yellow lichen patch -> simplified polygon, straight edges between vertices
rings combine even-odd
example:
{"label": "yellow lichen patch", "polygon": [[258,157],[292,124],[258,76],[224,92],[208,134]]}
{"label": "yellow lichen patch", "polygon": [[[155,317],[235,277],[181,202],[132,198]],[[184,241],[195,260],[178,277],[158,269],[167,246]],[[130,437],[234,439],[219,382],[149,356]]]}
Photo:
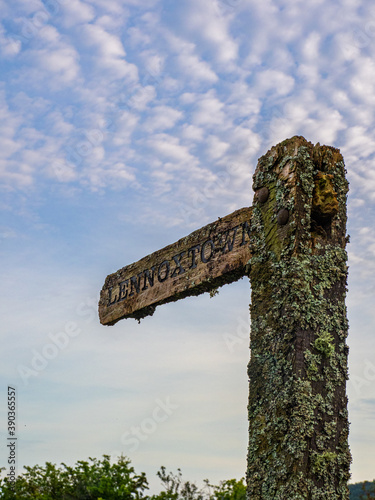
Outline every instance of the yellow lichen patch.
{"label": "yellow lichen patch", "polygon": [[[248,497],[254,500],[286,499],[291,500],[349,500],[347,484],[351,457],[347,442],[349,425],[346,405],[345,386],[347,378],[347,348],[345,342],[348,327],[345,305],[345,292],[347,271],[345,246],[347,182],[345,178],[345,167],[338,150],[328,147],[314,146],[300,137],[295,137],[276,146],[260,159],[254,177],[254,188],[269,187],[269,199],[264,203],[257,202],[254,206],[252,219],[251,248],[252,257],[248,268],[252,291],[251,306],[251,354],[248,370],[250,385],[248,410],[249,418],[249,437],[247,474]],[[280,225],[277,216],[283,208],[289,210],[290,218],[287,224]]]}
{"label": "yellow lichen patch", "polygon": [[313,196],[313,211],[324,217],[333,217],[338,211],[339,205],[338,203],[337,194],[334,190],[333,183],[332,184],[333,175],[320,172],[315,177]]}

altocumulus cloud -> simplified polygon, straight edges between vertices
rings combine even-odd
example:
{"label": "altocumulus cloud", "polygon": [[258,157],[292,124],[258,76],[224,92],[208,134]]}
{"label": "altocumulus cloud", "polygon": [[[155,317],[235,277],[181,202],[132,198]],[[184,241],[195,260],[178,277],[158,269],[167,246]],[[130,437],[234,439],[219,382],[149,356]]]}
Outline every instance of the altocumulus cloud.
{"label": "altocumulus cloud", "polygon": [[[216,480],[243,475],[246,448],[247,344],[229,353],[222,336],[235,328],[248,303],[248,284],[232,285],[234,297],[224,290],[209,304],[204,297],[168,306],[140,325],[116,326],[104,335],[94,316],[80,317],[75,310],[88,297],[95,297],[103,276],[237,208],[251,204],[252,175],[258,157],[276,142],[296,134],[340,148],[345,158],[351,189],[349,197],[350,273],[348,302],[350,322],[351,376],[365,379],[358,396],[353,385],[350,392],[364,403],[352,410],[353,479],[371,479],[374,465],[358,424],[370,435],[366,415],[372,414],[374,396],[365,369],[374,362],[373,305],[375,290],[375,243],[372,233],[375,215],[374,139],[375,91],[375,10],[369,2],[321,0],[306,3],[299,0],[190,0],[178,3],[165,0],[55,0],[0,2],[0,50],[2,54],[0,92],[0,178],[2,186],[2,260],[7,263],[3,341],[12,348],[0,375],[5,387],[8,373],[15,374],[14,366],[27,363],[33,349],[40,353],[70,320],[82,331],[28,383],[22,419],[29,419],[35,430],[25,439],[25,461],[71,461],[121,448],[121,435],[151,416],[156,401],[171,397],[181,408],[153,431],[137,450],[136,463],[153,471],[166,459],[174,458],[171,466],[186,466],[186,472]],[[43,429],[33,408],[38,400],[46,415],[50,444],[42,442]],[[89,436],[81,423],[70,440],[74,423],[68,413],[76,404],[82,422],[91,421]],[[218,435],[226,434],[225,458],[219,460]],[[231,413],[216,401],[245,402]],[[114,410],[108,426],[106,406],[99,403],[105,399]],[[201,442],[194,439],[202,425]],[[189,426],[183,418],[184,413],[195,425]],[[209,425],[213,411],[216,425]],[[21,301],[23,315],[16,311]],[[189,449],[189,458],[180,452]],[[74,440],[82,446],[74,450]]]}

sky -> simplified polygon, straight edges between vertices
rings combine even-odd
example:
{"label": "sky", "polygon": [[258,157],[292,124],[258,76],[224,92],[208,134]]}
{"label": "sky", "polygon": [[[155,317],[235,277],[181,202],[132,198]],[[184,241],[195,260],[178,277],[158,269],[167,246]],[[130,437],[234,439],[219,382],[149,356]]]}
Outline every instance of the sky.
{"label": "sky", "polygon": [[0,163],[1,313],[0,410],[0,465],[7,465],[7,387],[17,387],[18,472],[24,465],[72,463],[92,457],[127,455],[138,473],[145,471],[153,491],[162,489],[155,474],[162,464],[174,472],[180,467],[184,478],[201,484],[205,477],[215,484],[224,479],[244,477],[246,468],[249,337],[250,286],[247,278],[221,288],[218,296],[202,295],[160,307],[140,324],[128,318],[111,327],[100,326],[97,311],[98,295],[107,275],[252,202],[252,177],[258,158],[276,143],[295,135],[342,150],[351,187],[348,199],[349,267],[348,315],[350,324],[348,384],[352,483],[375,478],[375,306],[375,126],[375,5],[365,0],[183,0],[0,0]]}

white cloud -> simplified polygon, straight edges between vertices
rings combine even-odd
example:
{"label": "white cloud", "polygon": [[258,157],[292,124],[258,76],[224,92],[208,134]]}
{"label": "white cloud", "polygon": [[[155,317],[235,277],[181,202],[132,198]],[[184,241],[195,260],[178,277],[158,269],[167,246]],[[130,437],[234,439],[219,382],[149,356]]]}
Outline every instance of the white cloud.
{"label": "white cloud", "polygon": [[122,43],[119,37],[110,33],[99,25],[85,25],[81,28],[82,40],[87,46],[92,47],[96,50],[96,54],[92,60],[98,71],[102,74],[103,70],[106,72],[106,77],[116,78],[120,79],[125,78],[133,82],[137,81],[138,75],[137,67],[133,64],[129,63],[125,60],[126,53]]}
{"label": "white cloud", "polygon": [[313,90],[306,89],[298,96],[292,96],[284,101],[284,105],[275,109],[275,113],[271,119],[269,126],[270,130],[270,140],[276,143],[286,138],[295,135],[303,135],[311,141],[327,144],[334,144],[339,132],[344,130],[347,126],[340,112],[336,109],[325,103],[319,99]]}
{"label": "white cloud", "polygon": [[69,183],[77,180],[78,177],[75,165],[67,162],[65,156],[61,157],[57,157],[52,159],[47,170],[48,174],[52,179],[56,179],[60,182],[65,183]]}
{"label": "white cloud", "polygon": [[141,111],[145,110],[148,106],[148,104],[154,101],[156,97],[156,90],[154,86],[150,85],[143,86],[139,85],[132,89],[128,96],[125,96],[125,99],[122,100],[122,105],[131,110]]}
{"label": "white cloud", "polygon": [[161,55],[152,50],[148,50],[140,53],[140,57],[141,57],[144,63],[144,68],[152,77],[156,77],[162,73],[164,65],[165,60],[164,56]]}
{"label": "white cloud", "polygon": [[13,57],[17,55],[21,50],[22,46],[22,42],[13,35],[8,36],[5,32],[4,28],[2,24],[0,24],[0,49],[1,53],[5,58],[9,57]]}
{"label": "white cloud", "polygon": [[128,29],[128,35],[132,44],[132,45],[136,46],[140,45],[144,46],[149,44],[151,43],[151,39],[150,35],[140,28],[135,26],[133,26]]}
{"label": "white cloud", "polygon": [[212,89],[205,94],[198,97],[194,112],[193,111],[192,120],[194,125],[203,126],[221,126],[225,124],[225,118],[226,120],[224,103],[219,100]]}
{"label": "white cloud", "polygon": [[4,137],[0,139],[0,158],[4,159],[9,157],[13,155],[16,151],[20,150],[21,146],[21,144],[17,143],[14,139]]}
{"label": "white cloud", "polygon": [[320,34],[316,32],[312,32],[312,34],[311,32],[305,41],[304,41],[302,49],[303,56],[307,59],[316,61],[319,56],[320,56],[319,51],[319,47],[321,39],[321,35]]}
{"label": "white cloud", "polygon": [[116,163],[113,167],[108,169],[107,172],[108,174],[115,182],[120,181],[125,181],[126,184],[130,182],[131,181],[135,181],[136,179],[135,172],[134,174],[134,169],[132,169],[128,167],[123,163],[118,162],[120,163]]}
{"label": "white cloud", "polygon": [[89,0],[89,3],[94,5],[102,9],[106,12],[109,12],[118,16],[123,14],[124,10],[124,4],[126,4],[126,0],[120,2],[117,0]]}
{"label": "white cloud", "polygon": [[31,185],[33,177],[33,172],[29,165],[26,163],[13,159],[15,154],[21,152],[25,146],[25,142],[18,137],[17,135],[22,124],[22,117],[18,114],[10,110],[6,101],[7,97],[4,91],[0,91],[0,113],[2,117],[2,121],[0,125],[0,176],[8,187],[12,188],[17,185],[22,187]]}
{"label": "white cloud", "polygon": [[364,102],[368,105],[374,106],[375,102],[375,65],[373,59],[369,57],[362,57],[356,61],[354,74],[350,77],[350,88],[357,99]]}
{"label": "white cloud", "polygon": [[233,120],[240,118],[246,118],[250,119],[259,114],[261,107],[261,101],[257,93],[256,89],[242,81],[234,82],[230,89],[231,93],[226,103],[226,108]]}
{"label": "white cloud", "polygon": [[62,40],[61,34],[59,32],[55,27],[50,25],[47,25],[40,30],[39,34],[39,38],[44,41],[48,44],[53,44],[56,48],[58,45]]}
{"label": "white cloud", "polygon": [[120,190],[132,183],[136,182],[136,177],[134,169],[126,165],[122,162],[117,162],[111,165],[108,165],[108,161],[104,161],[104,150],[101,148],[96,148],[90,156],[90,166],[84,168],[81,177],[81,181],[84,185],[88,185],[94,191],[103,189],[109,187],[115,190]]}
{"label": "white cloud", "polygon": [[335,54],[341,63],[345,61],[352,61],[357,59],[360,55],[362,50],[367,44],[366,39],[361,40],[356,36],[356,32],[349,30],[348,32],[338,33],[335,37],[335,46],[336,52]]}
{"label": "white cloud", "polygon": [[[54,50],[48,49],[42,49],[35,51],[29,51],[39,71],[42,71],[46,75],[49,73],[53,80],[55,86],[60,86],[71,85],[75,83],[78,77],[80,68],[78,62],[79,58],[75,49],[70,46],[62,46]],[[42,79],[42,75],[38,74],[38,78]]]}
{"label": "white cloud", "polygon": [[110,139],[115,147],[129,145],[131,141],[131,137],[137,126],[139,121],[139,117],[133,112],[124,110],[118,113],[118,115],[114,118],[113,127],[112,125],[113,131],[110,135]]}
{"label": "white cloud", "polygon": [[60,110],[55,110],[47,115],[46,118],[47,123],[49,123],[51,127],[50,130],[54,135],[65,137],[74,131],[74,127],[73,124],[67,121]]}
{"label": "white cloud", "polygon": [[218,137],[211,135],[209,137],[208,135],[206,142],[207,144],[206,149],[206,153],[211,160],[215,160],[223,156],[228,150],[230,148],[230,144],[221,140]]}
{"label": "white cloud", "polygon": [[0,136],[3,137],[10,138],[14,137],[16,130],[21,123],[21,117],[10,110],[7,101],[7,96],[4,90],[0,88],[0,113],[3,118],[0,124]]}
{"label": "white cloud", "polygon": [[15,0],[15,4],[17,8],[16,12],[19,16],[20,15],[28,16],[36,12],[43,10],[45,10],[44,7],[43,2],[40,0],[34,0],[31,2],[27,0]]}
{"label": "white cloud", "polygon": [[19,76],[20,81],[26,80],[30,85],[42,86],[44,90],[48,81],[48,89],[60,90],[66,86],[71,86],[76,84],[79,80],[80,74],[79,55],[75,47],[66,41],[66,37],[62,37],[55,27],[45,26],[39,31],[38,36],[33,43],[27,46],[27,65],[23,66]]}
{"label": "white cloud", "polygon": [[125,15],[110,15],[106,14],[97,18],[95,21],[96,25],[101,27],[105,30],[109,32],[117,32],[121,30],[126,24],[127,20]]}
{"label": "white cloud", "polygon": [[217,1],[213,2],[203,2],[199,0],[192,0],[182,12],[183,22],[188,31],[194,33],[200,40],[204,40],[213,50],[216,61],[222,65],[227,65],[227,70],[229,70],[228,64],[236,60],[238,52],[238,47],[236,43],[230,35],[228,30],[230,16],[228,16],[228,11],[224,17],[218,6]]}
{"label": "white cloud", "polygon": [[198,142],[202,141],[204,137],[205,133],[204,134],[204,129],[193,125],[184,124],[182,127],[181,136],[184,139],[189,141]]}
{"label": "white cloud", "polygon": [[18,238],[19,236],[16,231],[12,228],[7,226],[0,226],[0,238],[3,239],[9,239]]}
{"label": "white cloud", "polygon": [[96,48],[99,55],[104,58],[120,58],[125,57],[126,53],[119,37],[111,34],[105,30],[101,26],[89,24],[83,27],[83,34],[86,44],[93,46]]}
{"label": "white cloud", "polygon": [[62,3],[63,21],[64,26],[69,27],[69,28],[78,24],[88,23],[94,19],[96,14],[95,9],[91,6],[85,3],[80,0],[70,0]]}
{"label": "white cloud", "polygon": [[306,86],[313,88],[319,85],[321,80],[321,68],[315,64],[316,61],[310,63],[304,64],[300,64],[297,71],[297,75],[303,80]]}
{"label": "white cloud", "polygon": [[0,158],[0,178],[2,178],[5,183],[5,186],[9,189],[13,189],[14,187],[18,187],[22,188],[29,187],[33,184],[33,170],[26,164],[18,162],[20,161],[8,160],[10,159],[4,160]]}
{"label": "white cloud", "polygon": [[[351,190],[349,200],[352,241],[350,248],[351,279],[354,343],[366,346],[364,328],[356,316],[360,307],[367,312],[365,329],[371,330],[373,321],[371,305],[375,288],[375,242],[371,235],[375,190],[374,157],[375,31],[369,3],[344,0],[339,10],[333,1],[268,0],[212,1],[166,2],[162,0],[73,0],[61,6],[60,13],[33,17],[39,10],[44,13],[48,2],[21,0],[0,2],[3,29],[0,33],[5,94],[0,95],[0,176],[6,187],[1,203],[7,214],[13,211],[23,222],[4,225],[0,232],[12,251],[4,250],[8,262],[32,264],[25,256],[33,248],[60,269],[60,255],[78,268],[83,281],[95,281],[93,288],[100,289],[90,268],[100,260],[107,268],[134,255],[144,256],[145,247],[160,247],[218,217],[252,202],[251,177],[257,160],[272,144],[298,133],[310,140],[340,147],[346,161]],[[134,372],[141,351],[161,375],[155,384],[180,376],[177,386],[194,376],[191,367],[200,373],[212,345],[208,341],[193,349],[203,328],[218,312],[210,312],[206,302],[200,309],[198,298],[193,307],[161,311],[137,330],[129,322],[106,333],[92,327],[39,377],[35,396],[45,393],[48,382],[59,383],[62,373],[68,373],[67,394],[77,380],[87,388],[87,369],[100,362],[103,369],[94,373],[97,386],[127,389],[120,380],[132,380],[134,408],[142,408],[142,387],[149,387],[149,372]],[[69,317],[69,310],[59,294],[71,294],[71,284],[77,280],[76,268],[60,285],[43,263],[43,272],[34,273],[26,287],[24,273],[11,271],[6,290],[13,288],[6,333],[15,351],[42,338],[40,316],[45,330],[57,331],[54,314]],[[165,336],[159,352],[161,356],[182,324],[190,325],[172,349],[181,347],[189,365],[175,357],[169,369],[146,340],[151,329]],[[228,354],[217,350],[212,357],[219,371],[229,366]],[[26,43],[11,42],[10,31],[30,30]],[[205,394],[190,392],[186,385],[186,400],[200,405]],[[42,229],[35,231],[24,214],[33,210]],[[26,326],[13,313],[21,301],[25,306]],[[85,366],[76,362],[87,352],[87,341],[92,343],[90,363]],[[208,425],[209,409],[202,409],[194,422]],[[104,433],[100,441],[90,438],[93,454],[105,439],[117,436]],[[224,301],[219,308],[227,314],[234,306]],[[155,458],[151,447],[144,452],[149,464]],[[2,367],[4,374],[14,369],[8,359]],[[182,458],[171,445],[167,456]],[[125,331],[133,347],[123,348]],[[35,286],[44,290],[42,299],[35,297]],[[176,438],[182,419],[169,435]],[[232,425],[237,411],[226,413]],[[53,443],[61,451],[61,435]],[[223,463],[206,453],[212,464]],[[57,416],[61,402],[52,402]],[[36,461],[45,456],[32,450]],[[75,215],[61,222],[64,213]],[[193,379],[198,388],[201,373]],[[190,459],[199,455],[192,447]],[[189,340],[188,330],[198,333]],[[113,378],[119,366],[122,376]],[[243,420],[246,427],[245,394]],[[40,235],[49,235],[48,245]],[[50,298],[58,295],[58,306]],[[212,436],[204,443],[216,443]],[[55,425],[65,426],[62,418]],[[94,424],[99,428],[101,415]]]}
{"label": "white cloud", "polygon": [[218,78],[216,74],[207,62],[202,60],[195,52],[195,45],[169,33],[165,35],[171,48],[177,55],[175,56],[178,67],[184,77],[195,82],[199,82],[201,81],[209,83],[213,83],[217,82]]}
{"label": "white cloud", "polygon": [[89,0],[91,3],[101,7],[102,9],[107,10],[114,13],[120,14],[123,10],[125,6],[132,6],[144,8],[150,8],[156,4],[157,4],[159,0],[120,0],[122,1],[116,0]]}
{"label": "white cloud", "polygon": [[[346,135],[346,139],[344,148],[347,154],[354,158],[362,159],[374,154],[375,150],[375,141],[374,137],[368,136],[367,129],[359,125],[357,125],[352,127],[348,128]],[[368,172],[371,173],[372,169]]]}
{"label": "white cloud", "polygon": [[224,158],[225,164],[224,164],[232,176],[239,178],[240,182],[244,183],[245,179],[252,173],[257,161],[257,156],[263,152],[260,149],[262,143],[260,135],[243,126],[238,126],[230,130],[230,131],[226,136],[228,142],[231,146],[227,154]]}
{"label": "white cloud", "polygon": [[176,162],[174,168],[178,168],[182,164],[188,164],[195,163],[193,156],[189,152],[188,147],[181,145],[179,139],[170,135],[166,134],[155,134],[146,140],[147,145],[153,150],[165,158]]}
{"label": "white cloud", "polygon": [[167,130],[173,127],[177,122],[181,120],[183,116],[182,112],[176,109],[166,106],[155,106],[151,111],[148,118],[144,124],[144,128],[146,132],[152,132],[158,131]]}
{"label": "white cloud", "polygon": [[191,104],[195,102],[196,102],[197,98],[198,100],[200,96],[201,95],[190,92],[183,92],[179,97],[180,100],[182,104]]}
{"label": "white cloud", "polygon": [[280,96],[289,94],[292,90],[294,88],[295,82],[293,77],[284,73],[281,71],[270,69],[266,69],[268,70],[261,71],[257,74],[256,78],[257,96],[262,96],[266,95],[270,90],[276,95],[280,95]]}

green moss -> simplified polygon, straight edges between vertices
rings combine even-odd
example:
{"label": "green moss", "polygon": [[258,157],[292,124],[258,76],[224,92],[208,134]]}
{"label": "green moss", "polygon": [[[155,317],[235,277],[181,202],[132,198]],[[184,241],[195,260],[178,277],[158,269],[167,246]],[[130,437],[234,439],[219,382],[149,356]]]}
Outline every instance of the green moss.
{"label": "green moss", "polygon": [[326,474],[327,470],[334,464],[337,459],[337,453],[326,451],[320,454],[313,454],[313,471],[319,476]]}
{"label": "green moss", "polygon": [[[271,195],[265,204],[258,203],[254,205],[251,243],[252,257],[248,266],[252,289],[251,314],[251,358],[248,369],[250,384],[249,406],[248,493],[251,499],[301,499],[348,500],[348,492],[346,484],[349,477],[350,454],[347,443],[348,425],[345,395],[345,384],[347,377],[347,348],[345,344],[348,327],[345,304],[347,268],[345,246],[346,202],[347,185],[343,162],[336,150],[324,147],[314,147],[301,138],[294,138],[278,145],[260,159],[254,178],[254,187],[268,186]],[[331,186],[323,185],[320,193],[328,192],[335,193],[338,207],[324,236],[313,234],[311,230],[313,219],[313,197],[317,195],[316,183],[321,171]],[[290,220],[286,226],[277,227],[276,216],[281,207],[289,208]],[[284,167],[295,174],[295,187],[289,184],[288,177],[283,174]]]}
{"label": "green moss", "polygon": [[328,358],[329,357],[335,352],[335,347],[333,343],[334,339],[332,335],[329,333],[325,331],[325,332],[321,333],[316,339],[313,344],[316,350],[318,351],[324,356]]}
{"label": "green moss", "polygon": [[316,355],[313,354],[310,350],[306,350],[304,355],[305,359],[307,376],[309,380],[318,380],[319,375],[319,366],[321,362],[320,356]]}

